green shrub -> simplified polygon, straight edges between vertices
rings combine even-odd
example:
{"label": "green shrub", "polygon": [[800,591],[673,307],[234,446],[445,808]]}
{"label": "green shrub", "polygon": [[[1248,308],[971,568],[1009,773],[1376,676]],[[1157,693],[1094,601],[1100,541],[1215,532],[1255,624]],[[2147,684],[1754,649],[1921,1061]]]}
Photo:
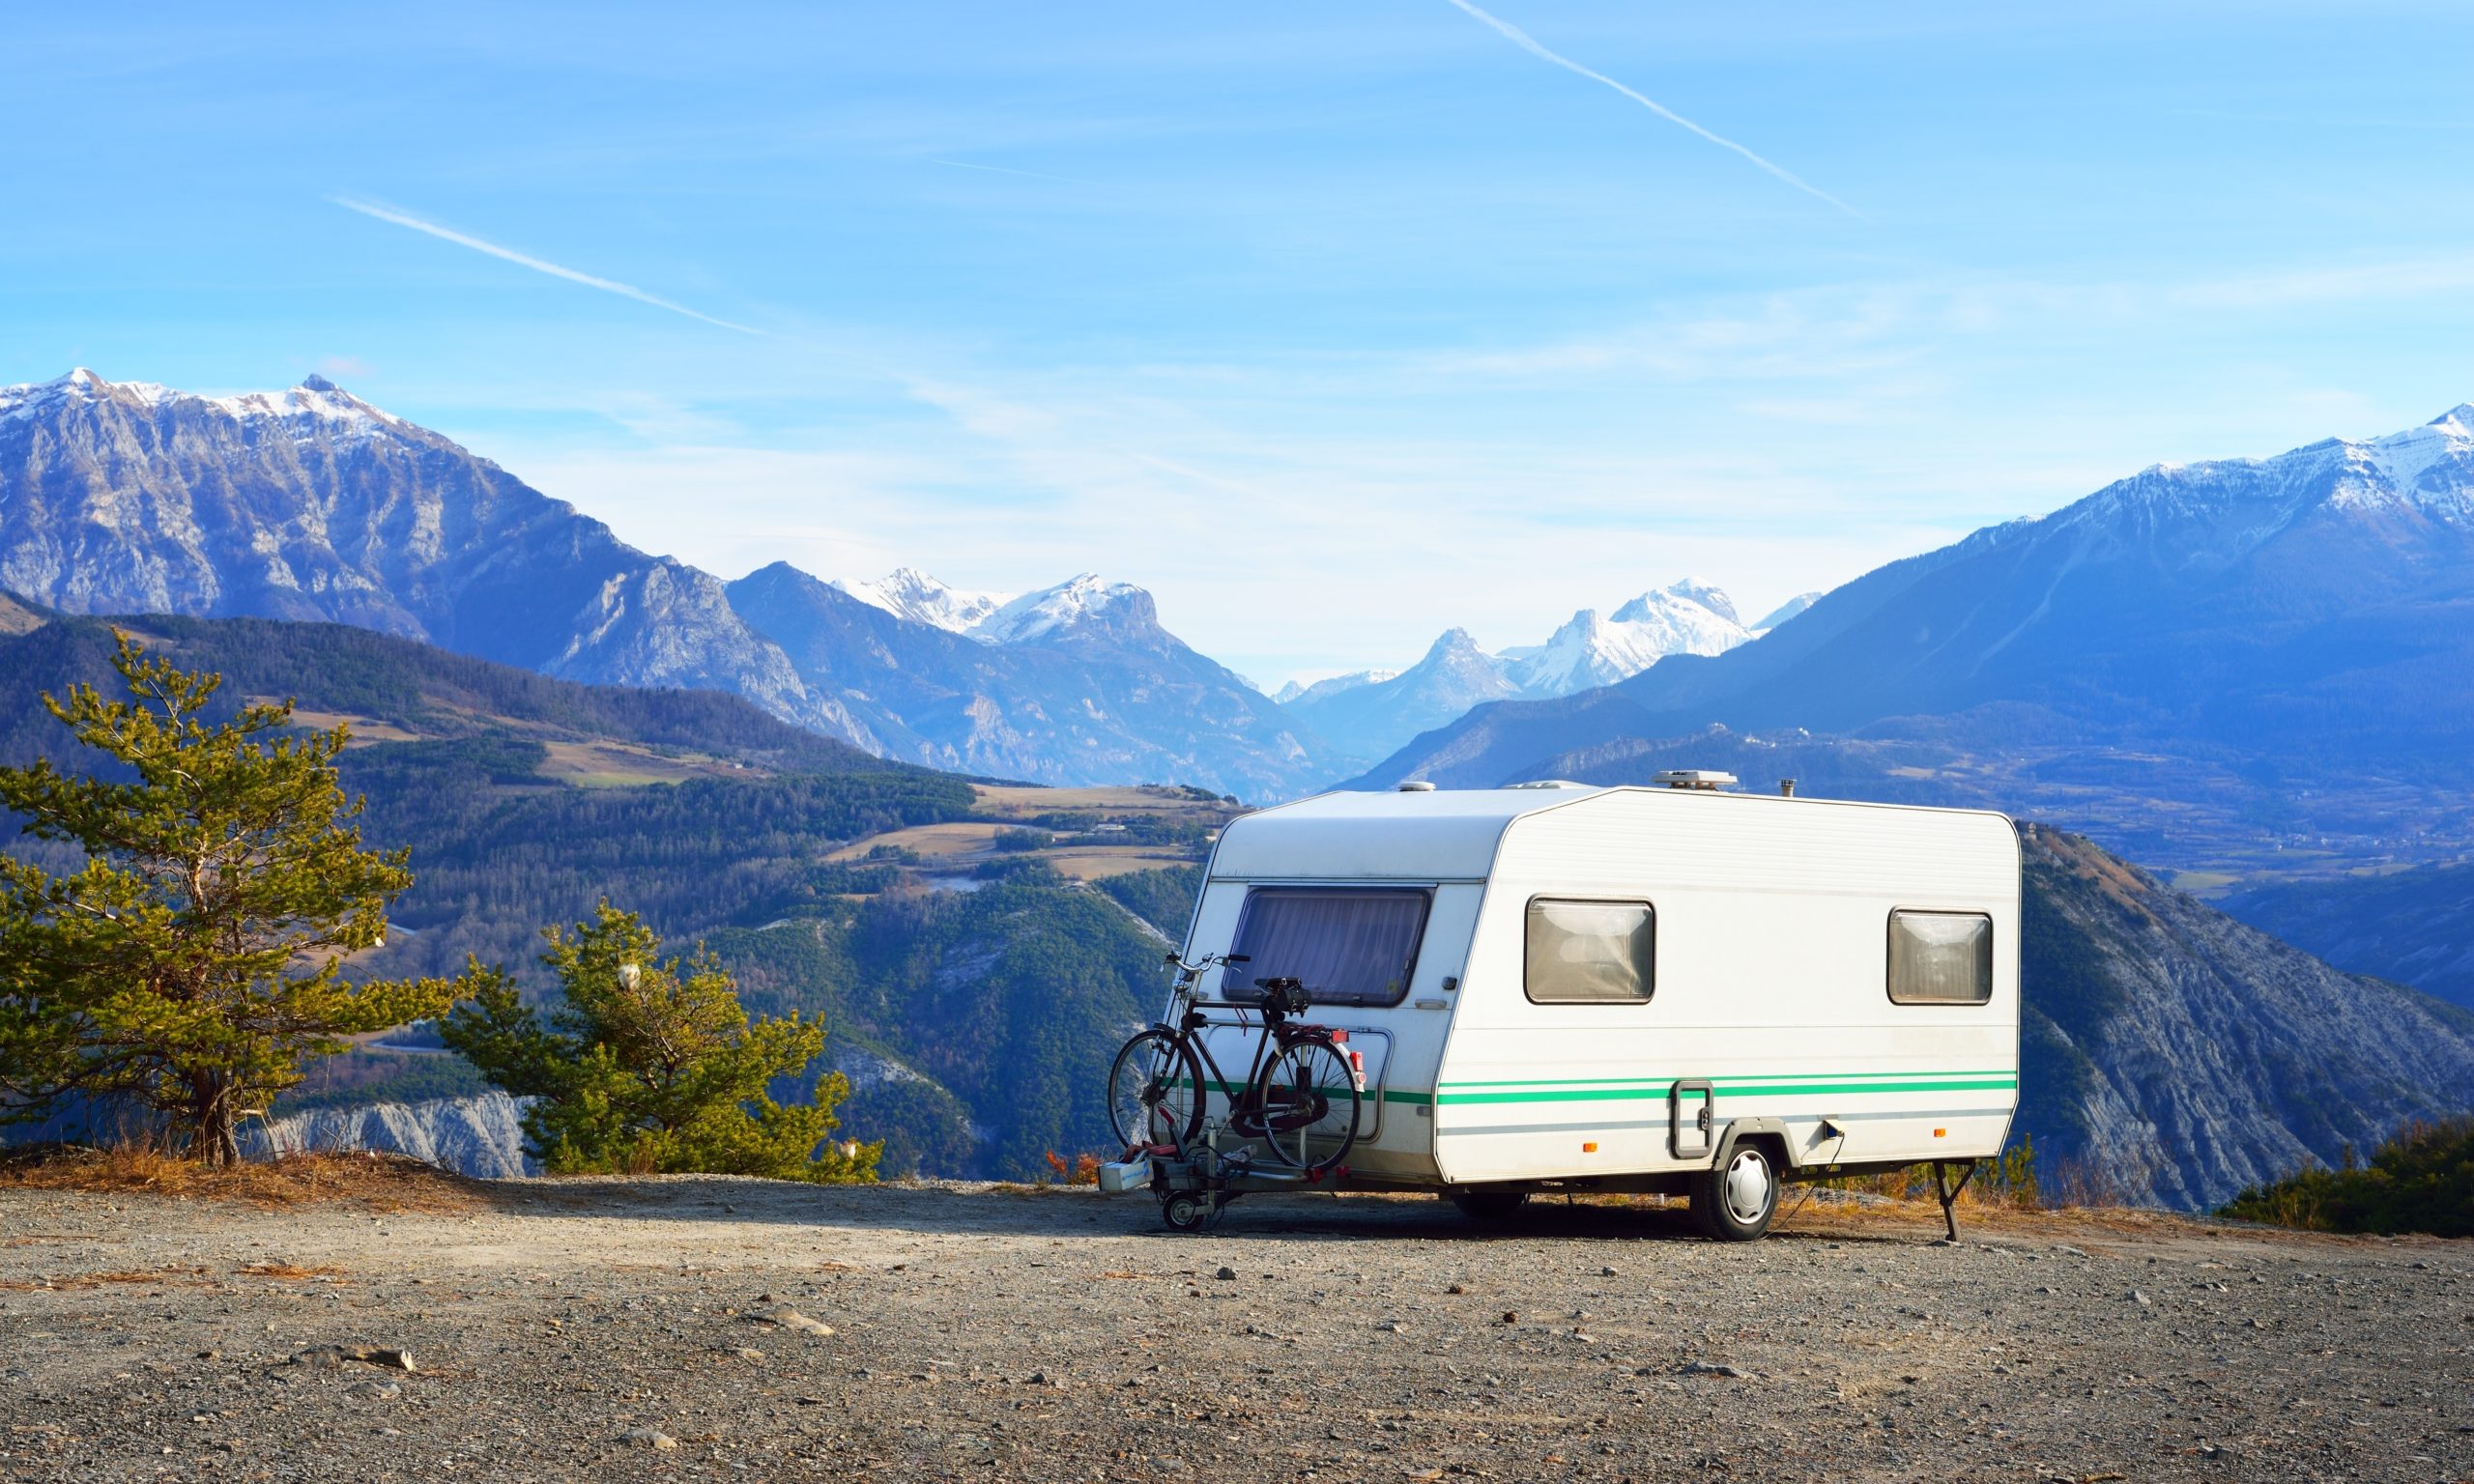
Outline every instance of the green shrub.
{"label": "green shrub", "polygon": [[2223,1215],[2312,1231],[2388,1234],[2414,1232],[2442,1237],[2474,1237],[2474,1116],[2433,1123],[2412,1122],[2377,1149],[2368,1165],[2356,1165],[2349,1151],[2344,1168],[2309,1167],[2272,1183],[2244,1190],[2220,1211]]}

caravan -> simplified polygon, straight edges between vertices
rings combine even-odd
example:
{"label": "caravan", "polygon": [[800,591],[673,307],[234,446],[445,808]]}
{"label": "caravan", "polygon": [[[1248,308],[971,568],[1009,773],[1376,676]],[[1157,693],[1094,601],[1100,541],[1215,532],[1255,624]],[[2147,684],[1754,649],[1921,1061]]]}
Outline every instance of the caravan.
{"label": "caravan", "polygon": [[2018,1099],[2020,854],[2011,822],[1995,813],[1732,792],[1725,775],[1673,773],[1656,787],[1526,784],[1499,789],[1332,793],[1241,816],[1215,848],[1183,956],[1190,971],[1166,1025],[1238,1069],[1261,1040],[1262,1003],[1302,985],[1306,1019],[1333,1032],[1359,1085],[1329,1087],[1334,1113],[1313,1130],[1327,1157],[1272,1161],[1243,1145],[1282,1111],[1248,1105],[1246,1084],[1183,1071],[1199,1059],[1163,1060],[1146,1094],[1157,1106],[1112,1184],[1148,1184],[1173,1226],[1198,1225],[1237,1193],[1322,1176],[1352,1188],[1436,1189],[1477,1218],[1501,1218],[1538,1191],[1683,1192],[1709,1236],[1744,1241],[1768,1229],[1784,1182],[1929,1164],[1963,1167],[2001,1151]]}

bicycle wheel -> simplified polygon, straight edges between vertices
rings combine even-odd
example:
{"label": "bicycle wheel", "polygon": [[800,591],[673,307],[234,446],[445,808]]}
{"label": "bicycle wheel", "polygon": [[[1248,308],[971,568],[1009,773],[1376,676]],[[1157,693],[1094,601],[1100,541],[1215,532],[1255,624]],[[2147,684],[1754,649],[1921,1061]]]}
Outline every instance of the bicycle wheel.
{"label": "bicycle wheel", "polygon": [[1124,1145],[1185,1144],[1197,1134],[1203,1111],[1202,1079],[1197,1060],[1183,1040],[1168,1030],[1155,1027],[1137,1034],[1123,1045],[1112,1064],[1108,1084],[1108,1107],[1113,1132]]}
{"label": "bicycle wheel", "polygon": [[1252,1091],[1253,1109],[1262,1124],[1262,1137],[1280,1162],[1319,1175],[1338,1165],[1357,1136],[1362,1099],[1346,1056],[1328,1041],[1302,1038],[1281,1048],[1265,1067]]}

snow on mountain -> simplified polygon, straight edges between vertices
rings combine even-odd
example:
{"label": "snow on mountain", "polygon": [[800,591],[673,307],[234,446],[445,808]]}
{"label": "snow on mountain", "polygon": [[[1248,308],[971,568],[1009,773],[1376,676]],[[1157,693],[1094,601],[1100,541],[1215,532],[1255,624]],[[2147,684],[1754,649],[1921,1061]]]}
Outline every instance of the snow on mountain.
{"label": "snow on mountain", "polygon": [[1627,679],[1676,653],[1714,655],[1751,640],[1727,593],[1710,585],[1687,579],[1631,599],[1608,617],[1587,608],[1577,613],[1542,644],[1487,653],[1462,629],[1448,630],[1417,664],[1395,674],[1378,671],[1338,676],[1306,687],[1292,683],[1274,698],[1337,746],[1359,756],[1377,756],[1488,700],[1552,699]]}
{"label": "snow on mountain", "polygon": [[838,579],[830,585],[856,599],[900,617],[957,634],[967,634],[998,612],[1012,595],[959,590],[921,571],[906,566],[875,581],[856,583]]}
{"label": "snow on mountain", "polygon": [[1293,679],[1282,686],[1273,698],[1276,702],[1285,704],[1299,700],[1319,700],[1395,678],[1400,671],[1380,669],[1362,671],[1329,677],[1309,683],[1304,683]]}
{"label": "snow on mountain", "polygon": [[357,426],[364,432],[385,428],[408,429],[412,426],[347,392],[314,373],[293,388],[218,397],[198,396],[157,384],[136,382],[112,383],[81,366],[52,381],[0,387],[0,418],[32,416],[62,405],[88,405],[111,401],[151,411],[187,402],[244,422],[300,418]]}
{"label": "snow on mountain", "polygon": [[1799,594],[1788,600],[1750,627],[1755,635],[1765,634],[1805,612],[1824,595],[1823,591],[1817,590]]}
{"label": "snow on mountain", "polygon": [[1075,626],[1129,600],[1148,597],[1142,588],[1131,584],[1108,582],[1091,573],[1083,573],[1056,585],[1010,599],[969,630],[972,636],[993,643],[1014,643],[1039,639]]}
{"label": "snow on mountain", "polygon": [[1604,619],[1594,610],[1580,610],[1543,644],[1501,651],[1508,678],[1525,695],[1555,698],[1626,679],[1672,654],[1716,655],[1749,640],[1753,634],[1739,621],[1732,599],[1713,585],[1687,579],[1632,599]]}

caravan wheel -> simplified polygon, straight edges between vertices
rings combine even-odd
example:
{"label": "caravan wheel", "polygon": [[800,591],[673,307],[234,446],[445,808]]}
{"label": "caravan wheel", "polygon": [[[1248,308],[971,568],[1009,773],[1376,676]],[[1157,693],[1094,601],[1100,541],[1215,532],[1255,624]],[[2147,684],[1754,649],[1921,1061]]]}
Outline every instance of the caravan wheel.
{"label": "caravan wheel", "polygon": [[1217,1213],[1214,1203],[1208,1196],[1194,1192],[1179,1192],[1167,1196],[1162,1203],[1163,1222],[1172,1230],[1183,1233],[1199,1232]]}
{"label": "caravan wheel", "polygon": [[1705,1235],[1716,1241],[1752,1241],[1764,1235],[1774,1217],[1779,1197],[1778,1172],[1767,1149],[1760,1143],[1748,1141],[1736,1145],[1723,1164],[1696,1176],[1690,1192],[1690,1209],[1696,1224]]}

